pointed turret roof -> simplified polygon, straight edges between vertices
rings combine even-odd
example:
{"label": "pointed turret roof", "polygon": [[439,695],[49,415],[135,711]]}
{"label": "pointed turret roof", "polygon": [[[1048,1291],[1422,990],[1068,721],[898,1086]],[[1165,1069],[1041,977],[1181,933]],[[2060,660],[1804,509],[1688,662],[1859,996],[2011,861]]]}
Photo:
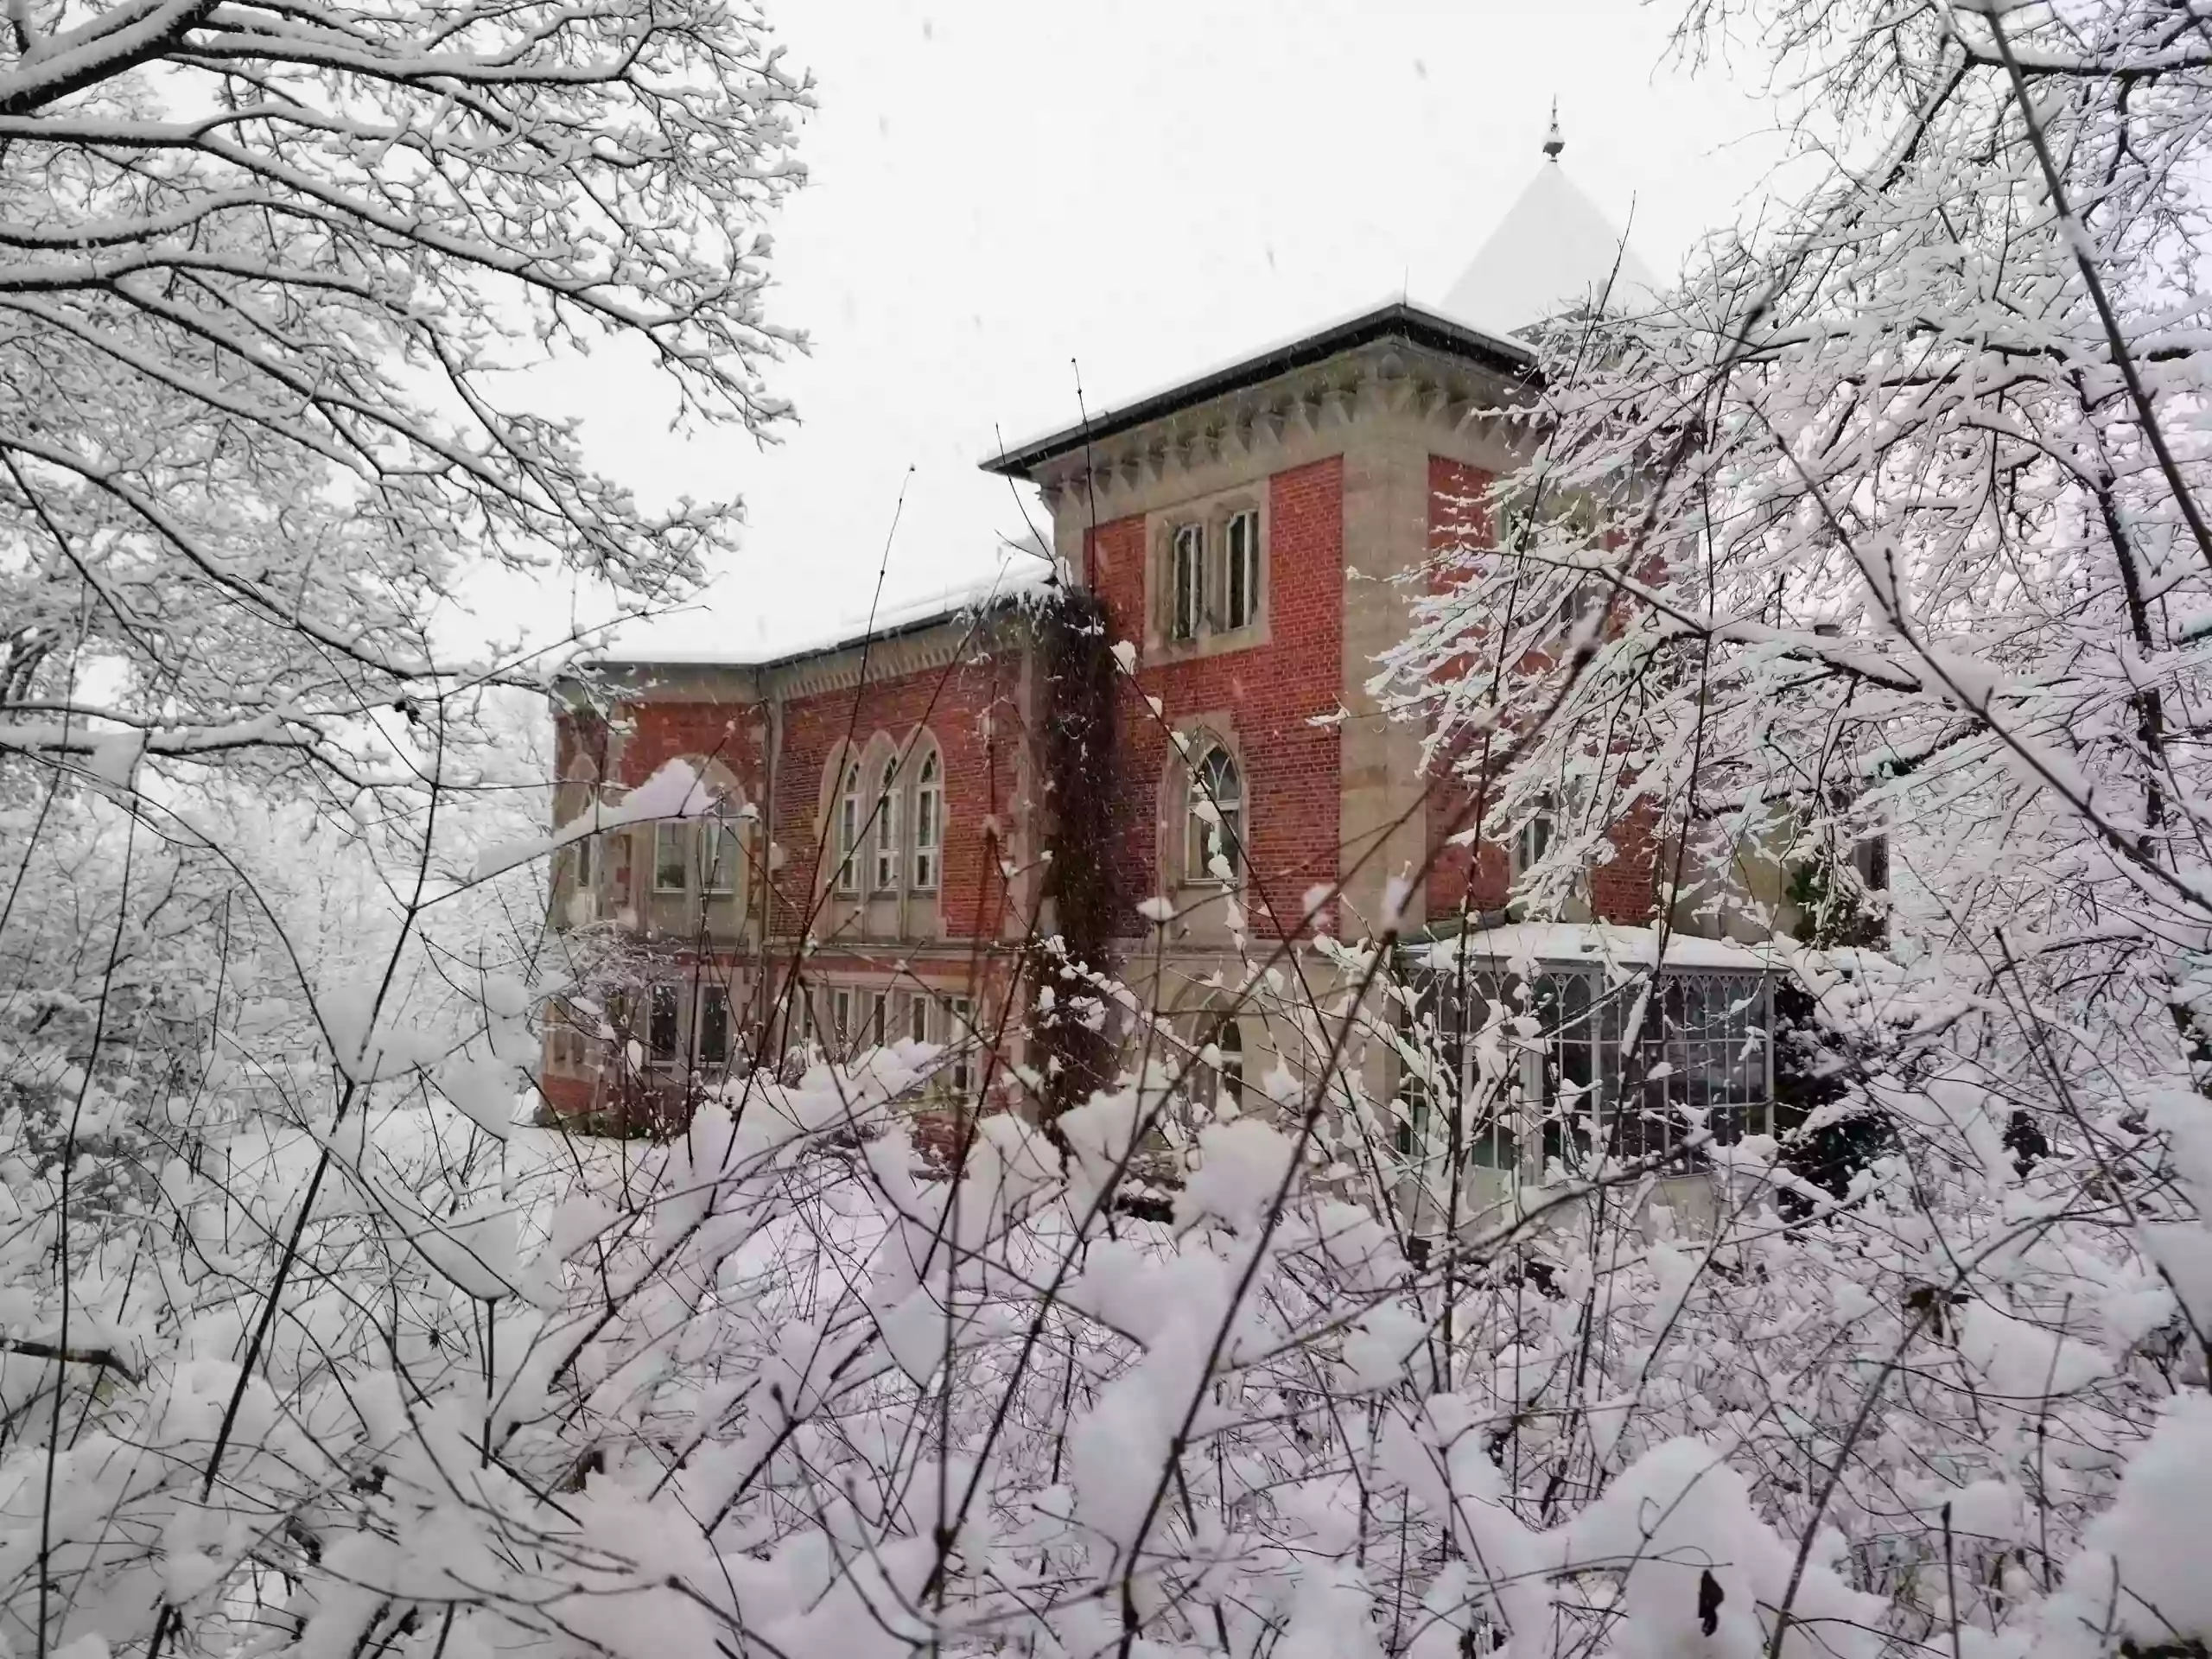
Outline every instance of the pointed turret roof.
{"label": "pointed turret roof", "polygon": [[1470,326],[1493,330],[1516,330],[1588,304],[1604,294],[1611,308],[1633,308],[1658,287],[1650,273],[1593,201],[1571,181],[1557,159],[1562,149],[1555,108],[1543,149],[1547,157],[1534,179],[1447,292],[1441,308],[1446,314]]}

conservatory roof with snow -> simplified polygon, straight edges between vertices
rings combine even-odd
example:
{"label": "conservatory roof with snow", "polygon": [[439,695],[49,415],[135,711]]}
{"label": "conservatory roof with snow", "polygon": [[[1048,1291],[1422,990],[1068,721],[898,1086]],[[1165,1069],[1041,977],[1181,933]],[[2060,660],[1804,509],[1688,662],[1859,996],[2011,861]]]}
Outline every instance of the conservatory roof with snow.
{"label": "conservatory roof with snow", "polygon": [[1662,937],[1658,928],[1602,923],[1519,922],[1471,927],[1463,933],[1404,946],[1408,959],[1435,969],[1452,966],[1461,960],[1486,963],[1585,964],[1627,973],[1662,967],[1670,970],[1761,973],[1774,966],[1770,949],[1728,940],[1694,937],[1670,929]]}

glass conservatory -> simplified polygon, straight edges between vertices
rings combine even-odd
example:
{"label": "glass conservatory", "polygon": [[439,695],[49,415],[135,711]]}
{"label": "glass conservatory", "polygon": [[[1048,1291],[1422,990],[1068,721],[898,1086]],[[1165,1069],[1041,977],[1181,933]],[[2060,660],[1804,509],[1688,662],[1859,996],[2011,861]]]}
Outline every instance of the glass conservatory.
{"label": "glass conservatory", "polygon": [[1404,947],[1398,963],[1400,1051],[1395,1108],[1399,1153],[1433,1179],[1453,1167],[1491,1173],[1475,1184],[1486,1201],[1517,1182],[1542,1182],[1554,1165],[1580,1162],[1591,1154],[1626,1160],[1662,1153],[1702,1126],[1722,1145],[1772,1129],[1771,971],[1764,953],[1743,944],[1599,924],[1515,924]]}

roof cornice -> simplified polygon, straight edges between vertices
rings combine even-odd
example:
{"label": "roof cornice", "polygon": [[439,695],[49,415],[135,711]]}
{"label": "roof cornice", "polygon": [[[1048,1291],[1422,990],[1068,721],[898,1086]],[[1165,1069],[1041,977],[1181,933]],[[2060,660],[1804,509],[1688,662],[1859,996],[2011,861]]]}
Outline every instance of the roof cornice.
{"label": "roof cornice", "polygon": [[1397,300],[1112,410],[1103,410],[1072,426],[1002,451],[980,464],[985,472],[1015,479],[1033,479],[1039,469],[1133,429],[1195,406],[1319,365],[1348,352],[1378,340],[1396,340],[1469,362],[1505,380],[1533,384],[1536,373],[1534,351],[1521,342],[1486,334],[1407,302]]}
{"label": "roof cornice", "polygon": [[748,663],[672,658],[601,657],[587,659],[556,677],[556,693],[565,689],[573,701],[588,683],[632,696],[645,695],[674,700],[690,696],[715,696],[750,702],[777,696],[804,696],[944,665],[968,655],[995,649],[1039,608],[1059,602],[1064,591],[1056,579],[1048,584],[942,609],[823,642],[769,659]]}

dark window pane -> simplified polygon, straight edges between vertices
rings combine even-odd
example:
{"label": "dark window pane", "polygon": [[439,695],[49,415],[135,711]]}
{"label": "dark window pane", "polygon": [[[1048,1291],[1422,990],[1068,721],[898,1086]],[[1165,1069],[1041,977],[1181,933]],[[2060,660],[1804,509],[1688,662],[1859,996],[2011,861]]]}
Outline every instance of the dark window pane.
{"label": "dark window pane", "polygon": [[728,1062],[729,1026],[728,995],[724,987],[709,985],[702,989],[699,1015],[698,1037],[698,1058],[702,1065],[719,1065]]}
{"label": "dark window pane", "polygon": [[1228,626],[1233,628],[1243,626],[1246,619],[1247,605],[1244,519],[1241,517],[1231,522],[1227,575],[1228,588],[1227,601]]}

